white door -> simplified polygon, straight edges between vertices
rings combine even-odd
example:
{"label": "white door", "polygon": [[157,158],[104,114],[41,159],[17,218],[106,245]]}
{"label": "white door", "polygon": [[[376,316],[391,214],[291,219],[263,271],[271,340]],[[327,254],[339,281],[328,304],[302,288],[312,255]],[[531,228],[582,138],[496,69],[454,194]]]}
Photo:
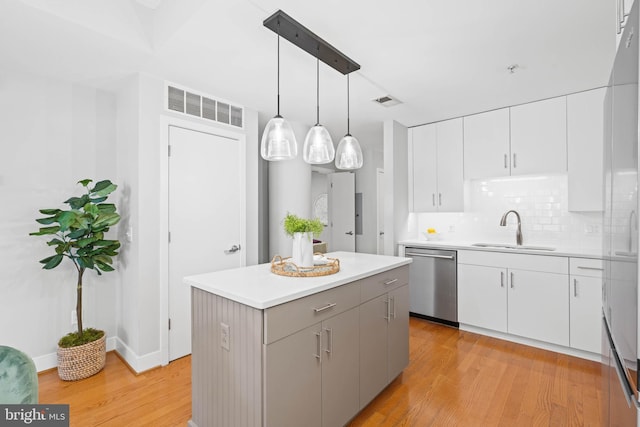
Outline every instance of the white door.
{"label": "white door", "polygon": [[330,251],[355,251],[355,174],[347,172],[329,174],[329,203],[331,235],[331,246]]}
{"label": "white door", "polygon": [[[184,276],[237,267],[244,264],[242,233],[242,210],[244,193],[240,173],[244,174],[244,168],[241,162],[241,141],[209,133],[170,126],[169,131],[170,154],[169,161],[169,299],[168,303],[170,323],[169,340],[169,361],[191,353],[191,312],[190,287],[183,283]],[[240,249],[230,251],[234,246]]]}
{"label": "white door", "polygon": [[377,254],[382,255],[384,254],[384,194],[385,190],[384,185],[384,171],[381,169],[377,169],[376,173],[377,181],[377,220],[376,224],[377,236]]}

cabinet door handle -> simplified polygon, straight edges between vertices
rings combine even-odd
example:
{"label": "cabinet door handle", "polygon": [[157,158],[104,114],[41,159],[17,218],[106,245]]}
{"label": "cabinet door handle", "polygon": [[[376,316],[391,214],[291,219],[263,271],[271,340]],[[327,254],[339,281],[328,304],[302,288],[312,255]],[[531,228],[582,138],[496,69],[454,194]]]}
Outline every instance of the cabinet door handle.
{"label": "cabinet door handle", "polygon": [[513,168],[516,168],[517,167],[516,158],[516,153],[514,153],[513,156]]}
{"label": "cabinet door handle", "polygon": [[501,287],[504,288],[504,272],[502,272],[500,273],[501,277]]}
{"label": "cabinet door handle", "polygon": [[319,308],[315,308],[314,311],[317,313],[324,311],[333,307],[337,305],[337,303],[330,303],[324,306]]}
{"label": "cabinet door handle", "polygon": [[577,294],[577,279],[574,278],[573,282],[574,288],[574,297],[575,297],[579,296]]}
{"label": "cabinet door handle", "polygon": [[504,168],[507,169],[508,167],[508,163],[507,165],[508,160],[508,156],[505,152],[504,157]]}
{"label": "cabinet door handle", "polygon": [[395,297],[390,297],[393,308],[392,311],[392,318],[395,319],[396,319],[396,310],[395,301]]}
{"label": "cabinet door handle", "polygon": [[512,271],[510,274],[510,286],[513,290],[514,286],[514,274]]}
{"label": "cabinet door handle", "polygon": [[581,266],[577,266],[578,269],[589,270],[602,271],[605,269],[598,267],[593,267]]}
{"label": "cabinet door handle", "polygon": [[325,350],[326,353],[331,354],[332,352],[333,343],[333,339],[332,328],[324,328],[324,330],[327,334],[328,341],[328,345],[326,349]]}
{"label": "cabinet door handle", "polygon": [[432,193],[432,205],[435,207],[436,206],[435,201],[435,193]]}
{"label": "cabinet door handle", "polygon": [[397,277],[396,279],[389,280],[384,282],[384,285],[390,285],[397,282],[398,281]]}
{"label": "cabinet door handle", "polygon": [[313,333],[315,334],[317,342],[317,353],[313,355],[320,361],[320,364],[322,360],[321,355],[321,342],[322,338],[321,337],[321,333],[317,332]]}
{"label": "cabinet door handle", "polygon": [[386,319],[389,324],[391,316],[390,309],[390,298],[386,298],[385,300],[386,308],[386,317],[384,317],[385,321]]}
{"label": "cabinet door handle", "polygon": [[438,193],[439,206],[442,206],[442,194],[440,193]]}

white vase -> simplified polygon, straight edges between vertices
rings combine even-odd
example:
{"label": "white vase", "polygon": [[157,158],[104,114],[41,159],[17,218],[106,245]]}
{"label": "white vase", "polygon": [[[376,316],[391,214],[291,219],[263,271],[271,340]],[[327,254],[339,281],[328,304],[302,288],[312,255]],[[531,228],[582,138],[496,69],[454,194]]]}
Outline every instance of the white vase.
{"label": "white vase", "polygon": [[301,267],[313,267],[313,233],[309,232],[301,233],[303,232],[296,232],[293,237],[292,258],[292,262]]}

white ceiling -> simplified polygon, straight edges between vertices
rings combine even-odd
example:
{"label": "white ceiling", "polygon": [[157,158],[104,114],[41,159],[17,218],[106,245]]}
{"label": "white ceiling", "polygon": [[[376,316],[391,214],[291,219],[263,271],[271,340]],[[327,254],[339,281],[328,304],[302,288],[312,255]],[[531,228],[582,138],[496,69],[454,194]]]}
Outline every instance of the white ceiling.
{"label": "white ceiling", "polygon": [[[397,0],[393,1],[346,0],[301,1],[288,0],[0,0],[0,68],[47,75],[107,89],[114,87],[120,78],[136,71],[148,72],[174,82],[258,110],[266,119],[276,113],[276,35],[262,25],[262,21],[280,8],[361,65],[361,70],[351,75],[351,131],[364,145],[379,146],[382,139],[382,120],[393,119],[410,126],[579,91],[606,85],[615,50],[615,2],[602,0]],[[281,40],[281,114],[288,119],[311,125],[315,124],[315,59],[285,40]],[[322,63],[320,69],[320,121],[330,130],[335,142],[346,132],[346,77]],[[371,100],[389,94],[403,103],[386,109]],[[515,74],[506,70],[510,64],[518,64]]]}

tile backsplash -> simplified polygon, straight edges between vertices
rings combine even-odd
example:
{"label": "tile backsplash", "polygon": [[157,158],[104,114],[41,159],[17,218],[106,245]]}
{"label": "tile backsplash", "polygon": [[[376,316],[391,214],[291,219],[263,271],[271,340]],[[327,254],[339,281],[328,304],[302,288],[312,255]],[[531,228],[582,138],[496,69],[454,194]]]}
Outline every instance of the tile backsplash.
{"label": "tile backsplash", "polygon": [[415,238],[424,239],[427,228],[436,228],[439,239],[446,240],[477,241],[515,243],[516,218],[514,214],[509,215],[506,227],[498,226],[502,215],[509,210],[517,210],[521,217],[524,244],[549,245],[568,247],[582,247],[599,251],[601,246],[602,230],[602,212],[581,213],[568,211],[568,192],[567,175],[558,175],[511,177],[465,181],[465,211],[461,213],[412,213],[409,223],[415,227]]}

